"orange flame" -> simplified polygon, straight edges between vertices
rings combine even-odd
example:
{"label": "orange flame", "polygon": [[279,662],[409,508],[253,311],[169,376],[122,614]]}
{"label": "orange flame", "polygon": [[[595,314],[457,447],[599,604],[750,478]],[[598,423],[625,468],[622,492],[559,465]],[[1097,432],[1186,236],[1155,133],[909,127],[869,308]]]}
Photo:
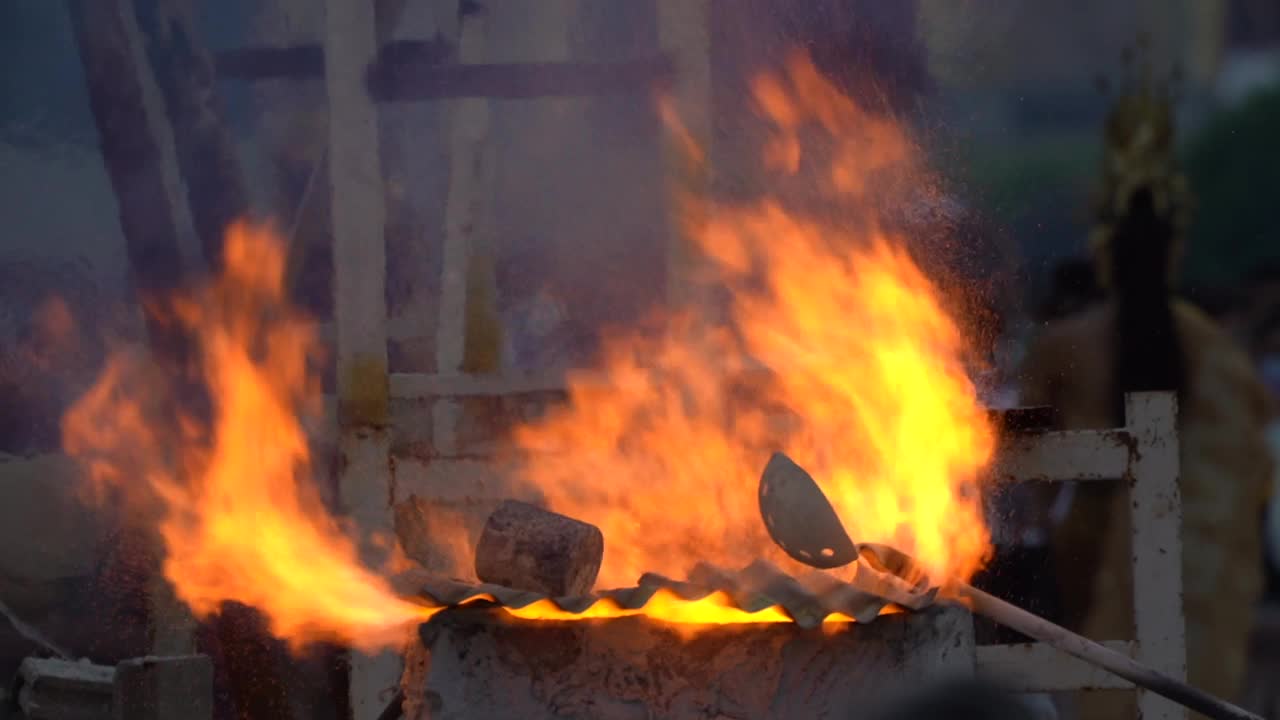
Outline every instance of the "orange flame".
{"label": "orange flame", "polygon": [[756,487],[770,450],[782,449],[811,471],[825,490],[855,541],[891,544],[915,556],[934,577],[969,576],[981,565],[990,543],[973,482],[993,453],[993,436],[965,369],[966,345],[933,283],[918,269],[901,241],[874,223],[878,204],[906,201],[901,180],[922,177],[913,147],[899,125],[863,110],[827,83],[807,61],[795,60],[784,77],[764,77],[754,86],[761,113],[775,131],[763,157],[767,168],[793,177],[812,167],[820,195],[861,216],[856,223],[835,223],[772,199],[748,207],[715,208],[712,219],[689,230],[707,260],[709,281],[732,290],[727,323],[714,324],[691,314],[665,320],[658,338],[632,332],[610,339],[603,351],[607,391],[571,378],[569,405],[516,432],[516,443],[538,456],[523,469],[523,479],[539,489],[554,510],[599,525],[607,541],[601,582],[621,586],[646,571],[679,575],[700,560],[737,568],[764,555],[785,566],[759,520]]}
{"label": "orange flame", "polygon": [[[683,598],[668,589],[662,588],[657,590],[643,607],[632,609],[622,607],[606,596],[579,612],[569,612],[558,607],[549,599],[539,600],[522,607],[502,607],[501,612],[517,619],[545,621],[577,621],[641,616],[670,625],[700,627],[723,625],[794,622],[779,605],[752,612],[739,608],[728,594],[721,591],[713,592],[704,597],[692,600]],[[851,616],[833,612],[824,619],[824,625],[836,625],[856,622]],[[492,595],[479,594],[461,603],[462,607],[497,601]],[[882,616],[903,612],[898,607],[890,605],[881,610]],[[444,608],[433,608],[427,611],[433,614]]]}
{"label": "orange flame", "polygon": [[[163,571],[180,598],[200,617],[216,613],[223,602],[236,601],[264,611],[273,633],[299,647],[314,641],[338,640],[369,651],[401,642],[406,624],[425,621],[440,610],[398,597],[387,580],[361,564],[356,544],[330,517],[308,478],[309,450],[300,419],[319,411],[320,389],[311,366],[318,349],[313,326],[290,310],[283,293],[283,245],[265,228],[237,225],[226,236],[224,275],[216,282],[170,304],[171,317],[195,343],[196,384],[208,394],[211,406],[208,420],[174,411],[184,378],[163,370],[138,353],[121,352],[112,357],[97,383],[67,412],[63,422],[64,447],[86,465],[99,503],[118,493],[137,520],[156,523],[165,549]],[[660,590],[643,609],[623,609],[605,598],[577,616],[557,609],[549,601],[503,610],[515,618],[570,620],[644,615],[666,623],[706,625],[788,621],[778,608],[747,614],[719,593],[693,601]]]}
{"label": "orange flame", "polygon": [[[598,524],[607,540],[602,583],[625,587],[646,571],[678,575],[700,560],[738,568],[777,551],[766,536],[756,508],[756,483],[769,451],[781,447],[814,472],[857,540],[889,543],[915,555],[930,572],[967,576],[980,565],[989,541],[971,484],[992,453],[992,438],[963,366],[964,342],[932,285],[895,238],[868,222],[835,225],[775,201],[726,210],[691,229],[715,283],[733,291],[728,322],[714,325],[693,309],[666,319],[659,337],[630,333],[613,338],[604,355],[610,391],[573,383],[570,405],[515,433],[525,450],[569,449],[572,454],[542,453],[523,472],[557,511]],[[139,354],[117,354],[98,382],[64,417],[64,446],[88,466],[100,496],[123,495],[133,513],[156,522],[165,551],[164,572],[180,598],[202,617],[233,600],[262,610],[275,634],[296,645],[332,639],[371,651],[400,641],[404,627],[439,612],[399,596],[386,579],[362,565],[355,541],[328,515],[308,474],[309,454],[301,419],[320,410],[314,328],[292,311],[285,299],[283,246],[265,229],[239,224],[228,233],[223,277],[172,304],[169,319],[194,340],[190,368],[156,368]],[[831,87],[806,63],[796,62],[785,77],[763,79],[755,86],[762,113],[777,133],[764,154],[767,167],[794,176],[823,164],[819,195],[872,213],[873,198],[899,186],[893,174],[915,176],[915,154],[898,125],[863,111]],[[781,608],[745,613],[719,593],[692,602],[661,591],[641,610],[626,610],[604,599],[581,614],[568,615],[546,602],[504,611],[520,619],[567,620],[638,615],[676,624],[786,622]],[[208,400],[208,412],[179,414],[193,387]],[[816,157],[806,149],[815,127],[828,142]]]}
{"label": "orange flame", "polygon": [[218,282],[172,304],[173,317],[195,341],[194,363],[211,404],[207,420],[189,415],[175,416],[169,402],[177,389],[163,387],[168,374],[158,373],[135,355],[116,355],[98,382],[64,417],[64,444],[68,452],[84,460],[100,489],[123,491],[135,511],[156,517],[165,550],[163,571],[181,599],[200,617],[216,612],[224,601],[238,601],[265,612],[273,633],[297,644],[320,640],[340,640],[368,649],[396,640],[404,624],[427,616],[424,608],[395,596],[385,580],[361,566],[354,542],[330,519],[307,476],[309,447],[299,417],[318,410],[319,388],[310,365],[317,349],[313,327],[288,311],[283,289],[284,247],[267,230],[241,225],[230,230],[225,245],[225,272]]}

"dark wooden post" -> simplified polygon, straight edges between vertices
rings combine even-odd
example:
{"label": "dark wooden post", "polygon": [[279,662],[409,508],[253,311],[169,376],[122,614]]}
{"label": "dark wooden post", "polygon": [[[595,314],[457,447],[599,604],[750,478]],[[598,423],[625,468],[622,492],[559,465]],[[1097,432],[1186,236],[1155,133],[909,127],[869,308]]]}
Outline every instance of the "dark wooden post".
{"label": "dark wooden post", "polygon": [[173,134],[178,166],[185,183],[193,225],[207,263],[213,268],[220,267],[223,235],[228,225],[248,211],[248,196],[232,139],[225,126],[218,97],[213,59],[194,32],[189,0],[134,0],[137,22],[156,82],[161,94]]}
{"label": "dark wooden post", "polygon": [[[182,281],[183,269],[175,210],[171,205],[163,170],[165,161],[159,112],[147,99],[144,83],[145,73],[133,45],[134,29],[129,0],[69,0],[69,11],[86,78],[90,104],[95,119],[104,164],[116,197],[134,287],[144,297],[171,292]],[[148,328],[153,346],[167,354],[180,357],[180,338],[148,317]]]}
{"label": "dark wooden post", "polygon": [[[163,111],[147,90],[148,73],[130,0],[70,0],[68,8],[86,79],[89,100],[98,133],[103,162],[115,195],[130,268],[132,285],[143,301],[169,296],[184,282],[183,260],[179,247],[179,217],[170,182],[177,172],[165,172],[173,159],[165,152]],[[139,634],[138,640],[150,646],[135,648],[145,653],[159,645],[170,651],[190,652],[190,635],[182,618],[174,624],[173,602],[166,603],[157,560],[160,540],[150,527],[125,525],[101,575],[107,614],[145,619],[149,632]],[[181,330],[149,313],[144,314],[153,357],[169,370],[167,377],[178,377],[188,355],[188,344]],[[187,393],[175,392],[168,400],[181,402]],[[130,579],[128,588],[114,587],[122,577]]]}
{"label": "dark wooden post", "polygon": [[[164,164],[177,165],[168,176],[185,178],[192,218],[209,265],[218,268],[226,225],[247,210],[247,196],[233,148],[218,111],[212,62],[193,34],[189,13],[182,0],[136,0],[99,0],[70,0],[69,8],[81,56],[105,166],[115,193],[135,287],[143,298],[163,297],[180,288],[185,276],[178,240],[178,209],[172,205]],[[287,690],[278,672],[278,659],[256,613],[232,604],[210,624],[204,636],[216,646],[209,649],[223,660],[221,666],[240,717],[288,717]],[[191,651],[178,646],[194,642],[186,630],[181,638],[166,627],[180,610],[174,599],[164,603],[166,584],[155,574],[146,611],[158,652]],[[153,356],[177,376],[188,350],[183,334],[147,316]],[[184,388],[172,399],[189,411],[198,411],[205,401],[200,388]],[[176,148],[176,159],[166,156],[163,139],[171,127]],[[148,75],[153,75],[160,92],[158,101],[148,95]],[[158,567],[148,564],[147,572],[158,573]]]}

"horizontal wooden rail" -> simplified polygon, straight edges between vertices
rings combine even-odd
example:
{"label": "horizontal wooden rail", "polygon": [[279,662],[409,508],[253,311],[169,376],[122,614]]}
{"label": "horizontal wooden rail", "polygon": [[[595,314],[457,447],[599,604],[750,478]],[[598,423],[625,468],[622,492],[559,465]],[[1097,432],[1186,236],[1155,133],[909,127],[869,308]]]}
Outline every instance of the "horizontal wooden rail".
{"label": "horizontal wooden rail", "polygon": [[[676,74],[670,57],[660,54],[633,60],[609,62],[466,63],[455,62],[455,49],[443,41],[398,41],[383,46],[367,71],[367,84],[373,100],[383,103],[420,101],[447,98],[481,97],[515,99],[592,96],[644,93],[670,85]],[[315,44],[286,47],[251,47],[219,52],[215,59],[218,77],[246,81],[277,79],[314,80],[325,76],[325,58],[321,47]]]}
{"label": "horizontal wooden rail", "polygon": [[323,77],[325,72],[324,50],[317,44],[291,47],[264,47],[240,49],[218,52],[215,59],[215,69],[219,79],[229,79],[253,81],[284,78],[297,79],[317,79]]}
{"label": "horizontal wooden rail", "polygon": [[468,97],[508,99],[526,99],[546,97],[577,97],[645,93],[654,91],[667,85],[674,75],[673,65],[664,55],[645,59],[619,62],[561,62],[481,64],[380,63],[370,69],[369,88],[376,102],[405,102]]}
{"label": "horizontal wooden rail", "polygon": [[1128,477],[1134,440],[1129,432],[1121,430],[1052,432],[1022,435],[1011,435],[1003,438],[993,473],[996,477],[1011,481],[1077,481],[1116,480]]}

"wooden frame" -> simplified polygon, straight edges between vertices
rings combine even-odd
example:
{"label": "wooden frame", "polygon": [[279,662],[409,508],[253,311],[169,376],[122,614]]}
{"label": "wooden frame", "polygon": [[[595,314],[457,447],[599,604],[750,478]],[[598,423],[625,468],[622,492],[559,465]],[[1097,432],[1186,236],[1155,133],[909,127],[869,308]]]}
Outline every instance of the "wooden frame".
{"label": "wooden frame", "polygon": [[[331,0],[327,1],[325,44],[325,81],[329,103],[329,169],[332,222],[338,401],[338,494],[342,508],[367,533],[391,531],[393,510],[386,501],[391,479],[387,375],[385,223],[385,190],[380,160],[377,111],[365,88],[365,70],[378,52],[373,4],[366,0]],[[350,713],[354,720],[374,719],[385,704],[386,689],[399,675],[399,659],[389,652],[373,657],[352,653],[349,662]],[[380,549],[366,545],[361,553],[371,566],[380,565]]]}
{"label": "wooden frame", "polygon": [[[1176,679],[1186,679],[1185,621],[1182,600],[1182,569],[1180,469],[1176,395],[1168,393],[1142,393],[1126,397],[1126,427],[1121,430],[1057,432],[1017,437],[1004,448],[996,469],[1006,479],[1016,481],[1123,481],[1128,487],[1132,534],[1131,561],[1134,580],[1134,625],[1137,641],[1105,643]],[[1001,645],[978,648],[978,668],[1025,692],[1038,692],[1131,688],[1127,683],[1039,643],[1023,645]],[[1138,689],[1138,715],[1146,720],[1186,720],[1187,709],[1152,693]]]}
{"label": "wooden frame", "polygon": [[[332,329],[337,349],[338,485],[341,505],[366,531],[390,528],[394,486],[389,436],[391,391],[387,360],[385,212],[377,127],[377,103],[447,97],[463,98],[455,111],[452,150],[467,156],[453,158],[456,167],[476,169],[485,150],[488,99],[639,92],[670,86],[676,108],[694,118],[693,139],[705,145],[709,131],[709,63],[705,0],[658,0],[662,55],[621,63],[540,63],[521,66],[481,63],[485,43],[483,18],[466,15],[444,38],[456,43],[459,64],[441,64],[450,53],[436,41],[380,43],[373,6],[365,0],[327,0],[327,28],[323,48],[249,49],[219,56],[217,67],[229,75],[250,79],[277,77],[323,77],[329,95],[329,154],[333,222],[335,315]],[[445,231],[444,280],[436,343],[438,376],[406,376],[410,386],[426,377],[450,378],[447,382],[487,381],[460,374],[465,328],[461,321],[465,278],[477,199],[485,179],[464,171],[451,178]],[[351,657],[350,707],[354,720],[374,717],[384,703],[388,680],[399,678],[397,658]],[[457,421],[456,396],[442,394],[433,406],[437,441],[449,446]],[[690,178],[681,158],[669,150],[667,176],[678,192],[705,188],[705,177]],[[663,144],[670,150],[682,142],[668,137]],[[672,246],[679,245],[681,233],[673,229]]]}

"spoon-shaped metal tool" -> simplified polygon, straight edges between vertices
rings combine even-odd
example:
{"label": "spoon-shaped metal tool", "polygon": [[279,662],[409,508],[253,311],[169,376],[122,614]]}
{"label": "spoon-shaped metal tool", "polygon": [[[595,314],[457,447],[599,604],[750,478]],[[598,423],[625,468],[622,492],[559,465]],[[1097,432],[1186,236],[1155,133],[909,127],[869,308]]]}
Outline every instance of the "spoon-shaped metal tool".
{"label": "spoon-shaped metal tool", "polygon": [[[1262,720],[1259,716],[1159,672],[1128,657],[1015,606],[957,579],[933,578],[934,583],[946,587],[937,596],[1045,643],[1204,715],[1220,720]],[[762,475],[759,488],[760,509],[768,533],[787,554],[797,561],[821,569],[830,569],[847,565],[859,559],[859,548],[850,538],[832,505],[810,474],[782,453],[774,453]],[[879,564],[867,571],[895,574],[914,564],[904,553],[889,549],[890,554],[902,559],[892,565]],[[917,578],[904,578],[915,584]]]}
{"label": "spoon-shaped metal tool", "polygon": [[771,537],[786,553],[799,562],[822,569],[831,569],[847,565],[857,560],[859,551],[847,534],[841,521],[821,489],[807,472],[783,453],[774,453],[764,471],[759,486],[759,504],[766,528]]}

